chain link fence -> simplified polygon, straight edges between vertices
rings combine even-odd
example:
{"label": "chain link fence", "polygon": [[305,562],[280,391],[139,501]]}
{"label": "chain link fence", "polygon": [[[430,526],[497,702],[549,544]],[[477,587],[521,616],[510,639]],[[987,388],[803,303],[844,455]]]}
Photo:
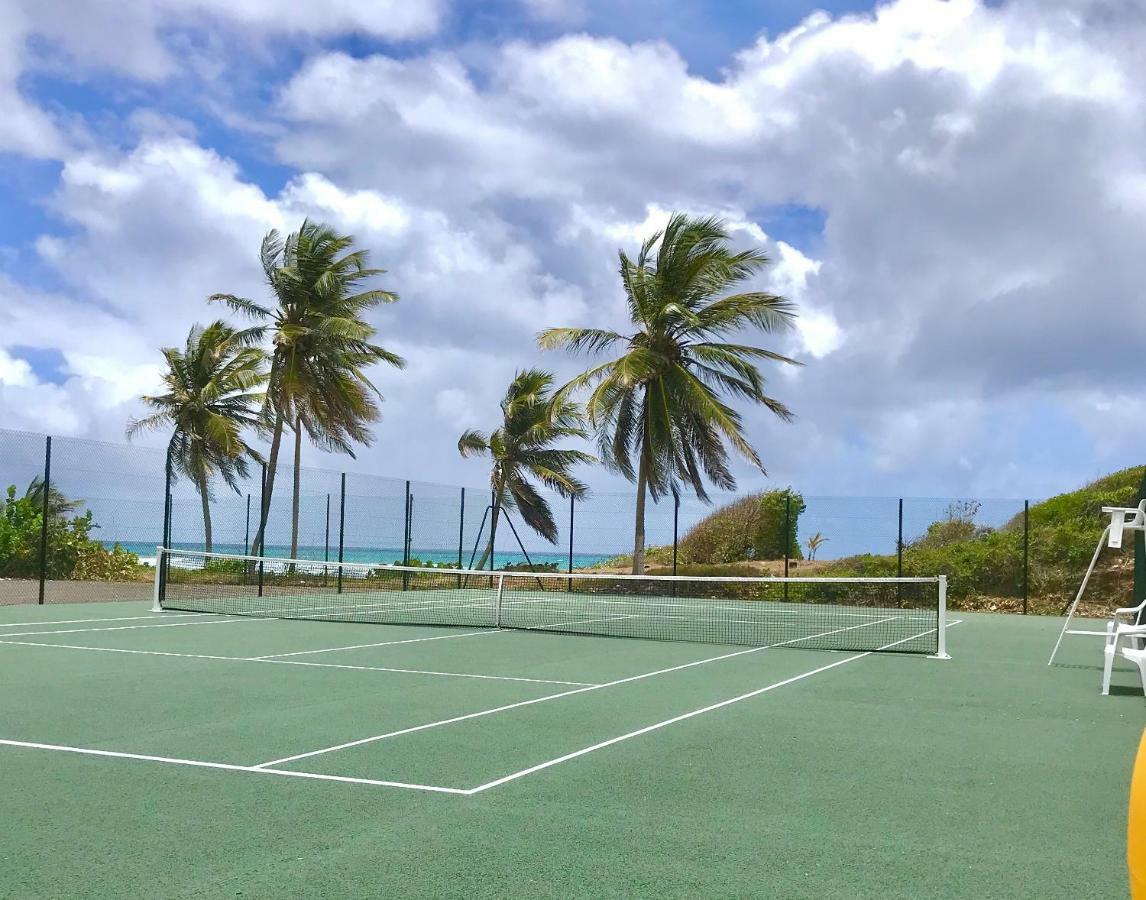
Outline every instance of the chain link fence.
{"label": "chain link fence", "polygon": [[[210,483],[205,494],[186,478],[165,476],[166,456],[162,449],[0,430],[0,489],[5,491],[0,527],[0,603],[48,603],[148,598],[156,546],[315,560],[493,568],[528,565],[561,572],[592,568],[623,572],[632,564],[635,493],[593,493],[578,502],[542,491],[553,512],[557,540],[551,544],[526,526],[516,510],[500,509],[491,548],[494,512],[489,487],[446,485],[359,473],[279,466],[272,485],[265,485],[265,467],[252,463],[248,476],[234,485]],[[653,574],[742,574],[745,567],[764,575],[948,575],[954,604],[1019,612],[1060,612],[1080,578],[1104,522],[1095,508],[1093,535],[1079,533],[1071,540],[1031,526],[1026,500],[816,497],[785,490],[738,496],[715,495],[707,505],[689,494],[648,500],[645,517],[646,569]],[[1128,593],[1133,552],[1111,559],[1098,585],[1115,599]],[[265,536],[258,535],[262,508],[268,494]]]}

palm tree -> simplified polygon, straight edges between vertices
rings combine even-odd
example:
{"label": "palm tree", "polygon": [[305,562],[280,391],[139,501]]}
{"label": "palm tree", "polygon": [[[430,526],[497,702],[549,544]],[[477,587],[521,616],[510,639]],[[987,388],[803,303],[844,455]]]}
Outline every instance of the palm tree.
{"label": "palm tree", "polygon": [[819,548],[830,539],[818,532],[807,539],[806,543],[809,550],[809,560],[814,561]]}
{"label": "palm tree", "polygon": [[264,352],[255,345],[258,336],[251,329],[237,330],[221,320],[207,326],[195,325],[189,332],[184,349],[166,348],[162,350],[168,367],[163,376],[166,393],[141,397],[153,413],[130,422],[126,432],[129,437],[170,424],[175,426],[168,448],[169,467],[192,480],[201,498],[206,552],[212,552],[211,479],[218,475],[232,489],[239,493],[239,482],[249,475],[248,458],[261,462],[261,456],[243,438],[244,429],[262,430],[266,423],[259,409],[264,401],[263,389],[268,377]]}
{"label": "palm tree", "polygon": [[557,528],[551,509],[529,479],[534,479],[564,497],[583,497],[587,486],[570,473],[575,464],[596,462],[592,456],[581,451],[553,448],[553,444],[565,438],[585,438],[580,407],[564,398],[552,398],[553,374],[532,369],[516,373],[501,402],[502,424],[488,436],[469,429],[458,440],[459,453],[464,457],[489,455],[493,461],[490,477],[493,499],[490,539],[476,567],[481,570],[493,552],[499,514],[502,509],[517,509],[527,525],[550,543],[557,543]]}
{"label": "palm tree", "polygon": [[[65,519],[83,505],[83,501],[69,499],[53,485],[48,488],[48,517],[52,519]],[[34,476],[24,495],[24,499],[30,501],[37,510],[42,509],[44,504],[44,482],[42,476]]]}
{"label": "palm tree", "polygon": [[366,367],[381,362],[403,369],[404,359],[370,342],[377,331],[361,317],[377,305],[397,301],[397,294],[379,289],[361,290],[362,283],[386,271],[367,267],[367,250],[353,250],[354,237],[339,234],[324,224],[304,220],[299,230],[283,238],[273,229],[263,239],[260,256],[265,277],[277,304],[273,309],[231,294],[216,294],[209,298],[260,322],[252,331],[272,338],[273,348],[267,395],[268,412],[273,425],[259,525],[251,552],[257,556],[265,545],[265,536],[284,426],[295,432],[291,557],[297,556],[302,432],[321,448],[354,456],[352,445],[373,443],[368,425],[380,418],[380,394],[366,375]]}
{"label": "palm tree", "polygon": [[620,274],[634,331],[630,335],[594,328],[553,328],[538,335],[539,346],[596,354],[618,347],[623,351],[616,359],[591,368],[562,388],[561,393],[592,386],[586,408],[605,464],[637,484],[633,574],[643,574],[646,490],[655,501],[673,491],[680,479],[691,485],[699,499],[707,500],[704,477],[723,490],[735,488],[726,443],[763,472],[760,457],[744,435],[742,415],[722,399],[721,394],[762,405],[784,421],[793,418],[787,407],[765,394],[765,381],[755,365],[759,359],[796,365],[795,361],[769,350],[725,340],[749,327],[772,333],[791,327],[795,314],[791,302],[760,291],[726,294],[760,272],[769,260],[761,250],[731,251],[727,229],[721,220],[673,214],[664,230],[645,240],[635,261],[620,251]]}

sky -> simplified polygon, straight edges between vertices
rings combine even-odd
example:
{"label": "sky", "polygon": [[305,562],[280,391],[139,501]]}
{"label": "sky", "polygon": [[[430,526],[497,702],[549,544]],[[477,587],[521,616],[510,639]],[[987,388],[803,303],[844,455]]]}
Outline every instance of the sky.
{"label": "sky", "polygon": [[[722,216],[737,247],[763,247],[772,262],[754,286],[791,298],[800,313],[791,332],[745,337],[801,360],[801,368],[766,366],[769,391],[797,414],[789,425],[754,407],[742,410],[768,474],[736,464],[743,490],[794,484],[808,495],[1043,497],[1143,459],[1146,248],[1146,7],[1134,0],[897,0],[880,4],[786,0],[333,0],[318,7],[258,0],[0,0],[0,423],[7,428],[121,442],[142,394],[157,390],[161,347],[181,344],[191,325],[226,313],[204,301],[214,291],[267,300],[256,253],[263,234],[316,218],[354,235],[401,300],[372,314],[380,343],[408,359],[407,369],[371,372],[385,399],[375,442],[352,462],[305,448],[306,465],[480,486],[485,466],[456,453],[461,430],[497,426],[498,400],[516,370],[540,365],[567,379],[588,362],[535,347],[538,330],[560,325],[627,329],[616,252],[632,252],[675,211]],[[595,468],[582,473],[598,492],[626,489],[618,477]]]}

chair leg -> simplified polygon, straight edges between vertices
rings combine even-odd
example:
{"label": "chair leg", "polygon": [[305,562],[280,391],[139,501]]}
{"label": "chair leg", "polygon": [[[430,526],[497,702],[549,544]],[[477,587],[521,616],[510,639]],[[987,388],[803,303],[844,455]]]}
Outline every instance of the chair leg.
{"label": "chair leg", "polygon": [[1138,666],[1143,688],[1144,694],[1146,694],[1146,655],[1136,654],[1132,659]]}
{"label": "chair leg", "polygon": [[1108,632],[1104,649],[1104,664],[1102,684],[1100,693],[1103,697],[1109,695],[1110,682],[1113,662],[1117,652],[1118,638],[1116,631],[1108,626]]}

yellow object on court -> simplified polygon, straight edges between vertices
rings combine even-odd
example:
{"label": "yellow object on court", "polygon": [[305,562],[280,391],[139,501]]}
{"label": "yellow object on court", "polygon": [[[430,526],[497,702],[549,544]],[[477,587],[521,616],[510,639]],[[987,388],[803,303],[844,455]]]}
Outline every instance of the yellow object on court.
{"label": "yellow object on court", "polygon": [[1128,865],[1130,874],[1131,894],[1132,900],[1146,900],[1146,731],[1141,739],[1131,787],[1128,836]]}

